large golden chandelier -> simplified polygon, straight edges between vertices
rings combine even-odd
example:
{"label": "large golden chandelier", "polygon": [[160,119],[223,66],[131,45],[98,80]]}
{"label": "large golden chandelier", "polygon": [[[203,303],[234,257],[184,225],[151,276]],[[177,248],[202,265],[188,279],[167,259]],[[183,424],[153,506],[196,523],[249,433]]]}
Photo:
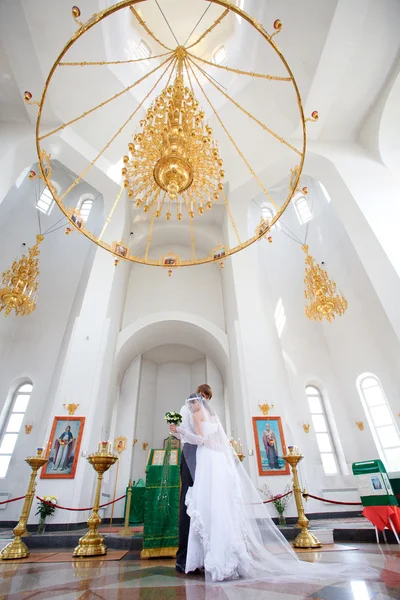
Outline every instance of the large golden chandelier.
{"label": "large golden chandelier", "polygon": [[37,235],[35,245],[28,249],[29,256],[23,255],[18,261],[14,261],[10,269],[6,271],[2,274],[2,282],[4,287],[0,289],[0,313],[3,309],[7,317],[14,309],[17,316],[23,316],[29,314],[35,310],[36,306],[36,299],[38,287],[39,263],[39,245],[44,238],[42,235]]}
{"label": "large golden chandelier", "polygon": [[332,322],[336,315],[342,316],[348,307],[348,303],[344,296],[337,293],[336,288],[336,283],[330,279],[327,272],[318,265],[315,264],[315,259],[309,254],[308,245],[303,245],[302,248],[306,255],[305,260],[306,265],[304,282],[306,286],[304,292],[305,297],[309,304],[305,306],[305,314],[310,320],[321,321],[325,318],[328,322]]}
{"label": "large golden chandelier", "polygon": [[178,220],[182,220],[182,212],[185,208],[192,219],[196,211],[202,215],[205,209],[212,209],[213,202],[217,201],[223,188],[223,162],[219,155],[218,144],[212,137],[212,128],[204,122],[205,113],[199,108],[199,103],[190,87],[185,87],[183,75],[183,63],[187,53],[183,47],[178,47],[175,53],[176,59],[176,74],[174,84],[166,86],[147,111],[146,119],[140,121],[141,132],[134,135],[133,142],[128,145],[131,157],[124,155],[122,173],[129,197],[136,198],[136,207],[143,206],[144,211],[148,212],[151,206],[155,206],[155,216],[159,217],[164,209],[167,221],[171,218],[171,202],[176,201],[176,215]]}

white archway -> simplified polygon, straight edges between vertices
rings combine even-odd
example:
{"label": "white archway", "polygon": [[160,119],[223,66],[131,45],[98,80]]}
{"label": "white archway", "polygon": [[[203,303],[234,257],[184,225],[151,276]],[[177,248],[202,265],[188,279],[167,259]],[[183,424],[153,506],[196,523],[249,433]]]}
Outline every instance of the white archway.
{"label": "white archway", "polygon": [[199,350],[213,361],[226,380],[229,360],[228,338],[224,331],[205,319],[179,311],[169,311],[150,315],[136,321],[122,330],[118,337],[116,350],[115,367],[116,381],[120,382],[127,367],[137,356],[153,348],[169,343],[191,346]]}

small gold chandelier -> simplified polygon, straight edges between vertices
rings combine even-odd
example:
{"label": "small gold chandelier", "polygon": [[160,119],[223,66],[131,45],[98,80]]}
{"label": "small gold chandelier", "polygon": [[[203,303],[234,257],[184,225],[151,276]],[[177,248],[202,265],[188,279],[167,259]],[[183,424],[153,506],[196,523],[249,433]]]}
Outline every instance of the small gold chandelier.
{"label": "small gold chandelier", "polygon": [[336,293],[336,283],[329,279],[327,272],[318,265],[315,265],[315,261],[308,251],[308,245],[303,245],[302,248],[306,255],[305,261],[306,265],[304,282],[306,287],[304,293],[306,300],[310,303],[305,306],[305,313],[308,318],[317,321],[322,321],[324,317],[328,322],[332,322],[336,315],[342,316],[348,307],[348,303],[344,296]]}
{"label": "small gold chandelier", "polygon": [[0,289],[0,312],[4,309],[7,317],[14,309],[16,314],[21,316],[29,314],[35,310],[37,293],[39,283],[37,280],[39,273],[39,245],[44,239],[43,235],[36,235],[37,241],[35,245],[28,249],[29,256],[23,255],[18,261],[14,261],[10,269],[6,271],[2,274],[2,282],[5,287]]}
{"label": "small gold chandelier", "polygon": [[168,85],[156,99],[147,111],[146,119],[140,121],[141,132],[134,135],[133,142],[128,145],[131,158],[127,155],[123,157],[124,166],[122,172],[129,197],[136,199],[136,207],[142,207],[146,213],[153,207],[155,217],[159,217],[166,205],[165,217],[168,221],[171,217],[171,203],[176,201],[176,212],[178,221],[182,219],[182,212],[185,208],[191,219],[195,216],[195,209],[200,215],[204,213],[204,208],[211,209],[223,187],[222,181],[224,177],[223,162],[219,154],[218,144],[212,137],[212,128],[204,123],[205,114],[199,107],[199,103],[192,90],[184,86],[183,67],[187,51],[182,47],[178,47],[175,52],[176,62],[176,76],[173,85]]}

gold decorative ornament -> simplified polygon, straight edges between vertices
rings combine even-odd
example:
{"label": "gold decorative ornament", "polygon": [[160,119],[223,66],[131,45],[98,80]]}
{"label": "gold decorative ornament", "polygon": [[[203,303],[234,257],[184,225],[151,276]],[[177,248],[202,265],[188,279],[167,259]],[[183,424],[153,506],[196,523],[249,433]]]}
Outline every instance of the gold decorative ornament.
{"label": "gold decorative ornament", "polygon": [[25,432],[28,436],[31,433],[33,426],[32,424],[26,424],[25,427]]}
{"label": "gold decorative ornament", "polygon": [[327,272],[318,265],[315,264],[315,259],[308,253],[308,245],[303,245],[302,248],[306,255],[305,262],[305,276],[304,280],[305,286],[304,295],[309,304],[305,306],[305,313],[308,318],[317,321],[321,321],[325,318],[328,322],[332,322],[336,315],[342,316],[346,310],[348,306],[347,300],[336,292],[336,283],[329,278]]}
{"label": "gold decorative ornament", "polygon": [[310,424],[308,423],[303,423],[303,428],[304,432],[308,434],[310,430]]}
{"label": "gold decorative ornament", "polygon": [[[136,5],[148,0],[122,0],[100,11],[83,23],[77,20],[81,12],[77,6],[72,7],[72,15],[80,27],[65,45],[52,66],[41,96],[36,129],[36,138],[41,176],[50,189],[56,203],[75,229],[103,248],[116,255],[114,242],[108,238],[107,226],[123,193],[142,214],[140,220],[144,227],[148,226],[148,241],[145,251],[139,256],[129,249],[115,258],[165,268],[162,258],[152,257],[149,252],[150,243],[169,222],[174,221],[187,228],[192,240],[192,258],[179,260],[174,266],[181,267],[216,262],[211,249],[197,257],[194,249],[194,232],[191,223],[219,202],[224,204],[231,225],[237,237],[237,244],[225,249],[226,257],[243,250],[268,232],[263,230],[244,241],[240,240],[235,222],[223,189],[225,175],[222,156],[212,130],[205,120],[205,114],[200,105],[209,108],[211,116],[224,133],[253,178],[276,210],[269,224],[269,229],[278,221],[298,187],[305,157],[306,141],[306,125],[301,98],[296,81],[281,51],[277,48],[274,37],[282,28],[281,20],[275,19],[272,34],[234,3],[227,0],[211,0],[212,4],[222,7],[222,12],[210,27],[190,46],[170,48],[157,38],[135,9]],[[158,72],[159,77],[128,117],[67,189],[60,194],[54,188],[46,171],[47,140],[129,92]],[[125,88],[51,130],[42,131],[42,115],[56,70],[133,63],[144,59],[145,64],[159,58],[161,63]],[[278,144],[294,154],[293,185],[286,197],[278,206],[236,142],[208,94],[208,87],[213,87],[246,118],[250,119]],[[121,189],[99,235],[87,230],[85,223],[81,223],[77,211],[72,215],[64,201],[70,191],[82,180],[128,125],[136,132],[123,158]],[[267,85],[288,86],[288,94],[293,88],[302,134],[302,142],[296,147],[268,125],[257,118],[230,96],[203,68],[199,63],[247,77],[257,78]],[[163,54],[131,60],[71,62],[65,59],[68,52],[81,37],[111,15],[125,9],[130,10],[146,33],[167,51]],[[212,31],[217,28],[229,13],[236,13],[261,37],[277,59],[283,74],[255,73],[205,61],[194,53],[197,45]],[[138,123],[138,115],[144,105],[149,106],[143,119]],[[174,267],[167,267],[170,276]],[[311,119],[316,120],[315,110]]]}
{"label": "gold decorative ornament", "polygon": [[94,503],[93,512],[88,521],[89,530],[84,536],[80,538],[79,542],[73,553],[73,557],[88,556],[106,555],[108,549],[104,543],[104,537],[98,533],[98,527],[101,522],[101,519],[98,513],[99,509],[103,474],[118,460],[117,456],[110,452],[109,442],[101,442],[100,447],[98,452],[90,455],[87,459],[97,473],[97,483]]}
{"label": "gold decorative ornament", "polygon": [[80,406],[79,404],[71,403],[69,404],[63,404],[64,408],[67,410],[69,415],[74,415],[76,411],[79,407]]}
{"label": "gold decorative ornament", "polygon": [[27,531],[26,528],[35,494],[37,473],[40,468],[48,462],[48,458],[43,455],[43,449],[38,447],[36,456],[26,458],[24,461],[28,463],[32,470],[28,487],[20,517],[18,524],[13,531],[14,535],[14,539],[1,551],[0,555],[3,560],[27,558],[30,554],[29,550],[21,538]]}
{"label": "gold decorative ornament", "polygon": [[142,449],[145,451],[147,448],[148,447],[148,443],[147,442],[143,442],[145,443],[142,443]]}
{"label": "gold decorative ornament", "polygon": [[18,261],[14,261],[10,269],[6,271],[2,274],[2,282],[4,287],[0,289],[0,313],[3,309],[7,317],[13,309],[17,316],[23,316],[29,314],[35,310],[37,297],[39,269],[39,245],[45,238],[41,235],[37,235],[35,245],[28,249],[29,256],[23,255]]}
{"label": "gold decorative ornament", "polygon": [[135,446],[137,444],[138,440],[136,437],[133,441],[133,446]]}
{"label": "gold decorative ornament", "polygon": [[268,403],[263,403],[265,404],[259,405],[259,407],[261,410],[263,415],[266,416],[267,416],[269,412],[274,406],[273,404],[269,405]]}
{"label": "gold decorative ornament", "polygon": [[359,430],[362,431],[364,430],[364,423],[362,421],[358,421],[357,423],[356,421],[356,424]]}
{"label": "gold decorative ornament", "polygon": [[298,475],[297,468],[298,463],[304,458],[298,451],[294,452],[294,446],[288,446],[289,452],[283,459],[290,465],[292,471],[293,489],[298,516],[297,527],[301,528],[301,531],[294,541],[293,546],[296,548],[317,548],[322,546],[318,539],[308,530],[309,521],[305,515]]}

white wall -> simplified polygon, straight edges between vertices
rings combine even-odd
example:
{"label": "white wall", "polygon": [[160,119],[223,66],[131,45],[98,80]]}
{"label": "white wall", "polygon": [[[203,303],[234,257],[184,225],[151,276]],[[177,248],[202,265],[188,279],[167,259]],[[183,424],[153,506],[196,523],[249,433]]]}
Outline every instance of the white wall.
{"label": "white wall", "polygon": [[[225,323],[222,293],[220,268],[216,265],[209,264],[193,267],[178,268],[168,278],[167,269],[137,265],[132,265],[130,275],[123,322],[123,327],[146,315],[156,313],[160,311],[179,310],[195,315],[199,315],[225,330]],[[184,257],[187,248],[174,246],[174,250]],[[161,247],[157,255],[161,256],[168,253],[170,247]]]}
{"label": "white wall", "polygon": [[[73,322],[79,309],[86,285],[88,274],[92,264],[94,247],[84,236],[73,233],[69,236],[65,235],[65,220],[57,224],[62,216],[56,205],[49,216],[41,215],[41,225],[43,233],[52,226],[58,230],[48,234],[40,246],[40,281],[37,308],[31,315],[20,317],[12,315],[6,318],[2,314],[0,320],[0,411],[3,406],[10,388],[16,380],[22,377],[29,377],[33,383],[33,391],[6,479],[0,480],[0,489],[9,492],[14,497],[25,493],[29,471],[23,459],[45,443],[44,432],[49,417],[52,383],[58,360],[63,354],[63,343],[70,336]],[[0,207],[0,273],[10,267],[12,262],[36,242],[35,236],[38,231],[37,211],[34,207],[37,195],[44,186],[37,181],[32,181],[26,176],[19,186],[13,185]],[[69,195],[69,204],[75,206],[83,193],[92,193],[97,199],[90,217],[91,223],[95,228],[102,211],[103,203],[97,192],[85,183],[79,183]],[[53,164],[53,179],[64,190],[72,181],[72,177],[56,160]],[[12,503],[2,514],[4,519],[13,519],[18,516],[19,507]],[[30,435],[25,435],[24,424],[34,425]],[[61,401],[56,414],[66,414]],[[63,399],[66,403],[75,401],[76,397],[72,395]],[[26,247],[20,246],[25,241]]]}

